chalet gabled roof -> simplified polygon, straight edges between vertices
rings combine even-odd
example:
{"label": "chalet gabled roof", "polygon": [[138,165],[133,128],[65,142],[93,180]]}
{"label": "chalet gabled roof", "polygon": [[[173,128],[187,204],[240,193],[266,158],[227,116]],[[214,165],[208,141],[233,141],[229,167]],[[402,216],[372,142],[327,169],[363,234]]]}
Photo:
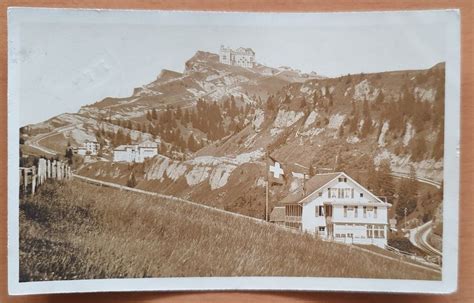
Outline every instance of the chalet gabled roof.
{"label": "chalet gabled roof", "polygon": [[279,204],[292,204],[303,203],[308,202],[308,197],[312,196],[321,189],[325,187],[325,185],[331,182],[335,179],[342,175],[347,178],[357,186],[361,188],[371,196],[379,203],[390,206],[390,204],[383,201],[378,197],[376,196],[363,186],[349,176],[343,172],[334,173],[320,174],[316,175],[307,181],[306,186],[306,190],[307,194],[303,195],[302,189],[297,190],[283,199]]}
{"label": "chalet gabled roof", "polygon": [[[318,174],[309,179],[306,183],[306,196],[308,196],[336,178],[342,173],[338,172],[336,173]],[[297,203],[304,198],[302,187],[284,198],[280,203],[283,204],[290,204]]]}

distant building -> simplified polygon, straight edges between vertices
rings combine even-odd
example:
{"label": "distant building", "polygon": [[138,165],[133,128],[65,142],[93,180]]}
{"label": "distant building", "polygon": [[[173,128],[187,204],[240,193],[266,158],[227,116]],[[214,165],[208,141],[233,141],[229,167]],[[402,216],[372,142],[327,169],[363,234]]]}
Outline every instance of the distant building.
{"label": "distant building", "polygon": [[82,146],[76,148],[76,152],[77,154],[82,156],[89,155],[97,155],[99,148],[100,150],[100,145],[97,141],[93,140],[86,140],[83,144]]}
{"label": "distant building", "polygon": [[250,48],[245,48],[241,47],[234,50],[228,47],[221,46],[219,54],[219,59],[220,63],[250,68],[254,67],[255,63],[255,52]]}
{"label": "distant building", "polygon": [[121,145],[114,149],[113,154],[113,162],[141,163],[145,161],[145,159],[155,157],[158,153],[158,144],[150,141],[145,142],[140,144],[128,145]]}
{"label": "distant building", "polygon": [[275,207],[270,215],[270,220],[275,223],[314,234],[324,239],[353,244],[372,244],[383,248],[387,245],[388,219],[388,209],[391,205],[383,201],[343,172],[316,175],[307,181],[305,186],[306,190],[297,190],[286,197]]}

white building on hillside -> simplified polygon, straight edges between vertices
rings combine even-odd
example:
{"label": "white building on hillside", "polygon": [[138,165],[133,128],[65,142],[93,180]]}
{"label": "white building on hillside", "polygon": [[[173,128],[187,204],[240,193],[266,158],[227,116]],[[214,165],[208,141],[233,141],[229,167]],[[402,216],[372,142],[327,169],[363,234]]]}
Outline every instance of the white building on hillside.
{"label": "white building on hillside", "polygon": [[228,47],[221,46],[219,54],[219,59],[220,63],[222,63],[230,65],[234,65],[248,68],[252,68],[255,63],[255,52],[250,48],[245,48],[241,47],[234,50]]}
{"label": "white building on hillside", "polygon": [[76,151],[78,155],[83,155],[81,156],[90,155],[97,155],[98,152],[100,148],[100,144],[97,141],[93,140],[86,140],[83,144],[83,145],[77,148]]}
{"label": "white building on hillside", "polygon": [[388,209],[391,205],[383,201],[354,180],[344,173],[317,174],[306,182],[306,195],[300,190],[295,191],[283,199],[273,210],[270,217],[271,221],[285,226],[299,229],[319,236],[324,239],[357,244],[372,244],[384,248],[387,243],[388,221]]}
{"label": "white building on hillside", "polygon": [[121,145],[114,149],[113,154],[113,161],[116,162],[141,163],[145,161],[145,159],[155,157],[158,153],[158,144],[149,140],[138,145],[137,144],[131,145]]}

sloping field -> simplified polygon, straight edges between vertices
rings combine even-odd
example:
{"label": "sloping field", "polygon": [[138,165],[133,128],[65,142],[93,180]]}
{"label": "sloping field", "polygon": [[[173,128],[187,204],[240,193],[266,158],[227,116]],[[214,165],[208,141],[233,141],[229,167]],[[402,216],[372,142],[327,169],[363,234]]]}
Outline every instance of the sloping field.
{"label": "sloping field", "polygon": [[261,224],[255,221],[209,210],[201,207],[83,183],[77,180],[66,183],[49,183],[42,186],[35,197],[20,200],[20,281],[108,278],[231,276],[291,276],[348,277],[411,279],[441,279],[439,274],[334,243],[323,242],[308,235],[296,234],[268,224]]}

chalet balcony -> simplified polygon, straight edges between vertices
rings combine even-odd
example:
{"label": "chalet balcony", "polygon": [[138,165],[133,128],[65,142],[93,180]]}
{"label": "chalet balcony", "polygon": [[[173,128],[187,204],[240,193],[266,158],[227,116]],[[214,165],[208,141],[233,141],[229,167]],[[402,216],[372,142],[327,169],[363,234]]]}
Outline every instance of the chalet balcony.
{"label": "chalet balcony", "polygon": [[301,222],[302,218],[301,216],[285,216],[285,221],[288,222]]}

